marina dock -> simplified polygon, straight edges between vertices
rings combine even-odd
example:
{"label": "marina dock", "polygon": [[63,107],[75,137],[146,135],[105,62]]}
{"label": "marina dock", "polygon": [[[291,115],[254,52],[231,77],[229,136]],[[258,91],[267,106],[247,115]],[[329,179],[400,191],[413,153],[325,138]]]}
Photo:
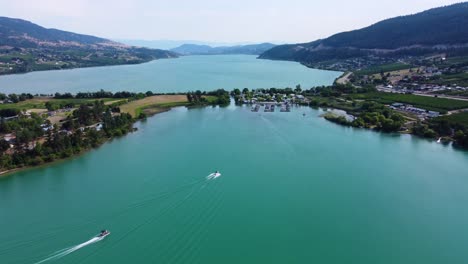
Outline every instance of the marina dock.
{"label": "marina dock", "polygon": [[253,112],[259,112],[262,106],[263,108],[263,112],[275,112],[276,106],[279,106],[280,110],[280,112],[291,112],[291,105],[287,103],[282,103],[266,102],[262,102],[264,103],[260,103],[252,105],[251,110]]}

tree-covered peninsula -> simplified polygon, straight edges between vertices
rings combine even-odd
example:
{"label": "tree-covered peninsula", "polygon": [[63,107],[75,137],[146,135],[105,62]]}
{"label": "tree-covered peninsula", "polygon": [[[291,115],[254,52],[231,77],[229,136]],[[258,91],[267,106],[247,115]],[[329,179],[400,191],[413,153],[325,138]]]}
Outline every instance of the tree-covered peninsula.
{"label": "tree-covered peninsula", "polygon": [[[135,130],[133,124],[137,121],[153,114],[163,112],[177,106],[226,105],[229,101],[229,93],[223,90],[219,90],[212,92],[196,92],[192,94],[162,94],[156,95],[152,92],[140,93],[122,92],[112,93],[101,90],[97,92],[88,93],[64,94],[57,93],[53,96],[13,95],[0,95],[3,99],[0,108],[0,173],[14,169],[39,165],[74,156],[96,147],[113,138],[122,136]],[[13,103],[12,98],[22,98]],[[187,98],[197,98],[192,101]]]}

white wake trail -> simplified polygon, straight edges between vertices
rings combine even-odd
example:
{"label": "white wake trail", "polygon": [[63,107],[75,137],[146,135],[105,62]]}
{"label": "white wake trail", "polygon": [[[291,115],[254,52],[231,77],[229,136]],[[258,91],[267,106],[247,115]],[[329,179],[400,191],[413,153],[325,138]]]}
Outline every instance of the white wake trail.
{"label": "white wake trail", "polygon": [[33,264],[38,264],[58,259],[68,255],[82,248],[97,242],[101,241],[104,237],[93,237],[93,238],[85,242],[68,248],[58,251],[57,252],[57,253],[45,259],[35,263]]}
{"label": "white wake trail", "polygon": [[212,180],[217,178],[221,176],[221,173],[212,173],[205,178],[208,180]]}

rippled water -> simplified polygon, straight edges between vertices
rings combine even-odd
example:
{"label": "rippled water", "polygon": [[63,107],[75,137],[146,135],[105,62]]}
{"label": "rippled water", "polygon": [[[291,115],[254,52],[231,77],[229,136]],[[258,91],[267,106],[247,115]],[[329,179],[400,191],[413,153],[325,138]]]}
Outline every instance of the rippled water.
{"label": "rippled water", "polygon": [[[52,262],[65,264],[88,263],[368,263],[465,263],[468,258],[468,208],[468,154],[450,147],[404,135],[387,135],[364,130],[341,127],[318,117],[322,112],[308,108],[297,108],[289,113],[251,113],[248,108],[231,106],[227,108],[177,109],[158,115],[139,125],[137,132],[109,143],[80,157],[51,166],[25,171],[0,180],[0,263],[33,263],[43,260],[55,252],[84,242],[102,229],[109,229],[112,234],[103,240],[86,246]],[[208,181],[206,176],[218,169],[223,175]]]}
{"label": "rippled water", "polygon": [[34,72],[26,74],[0,76],[0,92],[7,93],[19,93],[24,92],[53,94],[57,92],[66,92],[95,91],[101,89],[109,91],[124,91],[145,92],[149,90],[156,92],[181,92],[199,90],[207,91],[222,88],[229,90],[236,88],[266,88],[275,87],[279,88],[294,87],[300,83],[304,89],[319,85],[327,85],[340,75],[340,72],[327,71],[311,69],[294,62],[262,60],[250,55],[213,55],[209,56],[188,56],[175,59],[164,59],[142,64],[104,67],[100,67],[53,71]]}

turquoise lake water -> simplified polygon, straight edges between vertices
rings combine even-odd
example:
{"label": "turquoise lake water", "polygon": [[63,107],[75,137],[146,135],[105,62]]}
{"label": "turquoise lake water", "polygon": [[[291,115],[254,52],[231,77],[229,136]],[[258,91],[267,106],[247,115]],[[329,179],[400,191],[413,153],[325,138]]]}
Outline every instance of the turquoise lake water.
{"label": "turquoise lake water", "polygon": [[[251,113],[247,107],[230,106],[226,108],[174,109],[137,124],[139,131],[113,141],[82,156],[47,167],[20,172],[12,176],[0,179],[0,264],[36,263],[51,257],[47,263],[77,264],[82,263],[325,263],[391,264],[396,263],[466,263],[468,259],[468,153],[447,146],[405,135],[391,135],[339,126],[320,118],[321,111],[308,108],[296,108],[290,113]],[[111,230],[111,236],[92,244],[84,244],[103,228]],[[208,181],[205,176],[218,169],[223,175]]]}
{"label": "turquoise lake water", "polygon": [[142,64],[117,66],[85,68],[68,70],[34,72],[25,74],[0,76],[0,92],[5,93],[22,93],[22,92],[51,94],[67,92],[75,93],[85,91],[96,91],[102,89],[109,91],[122,91],[145,92],[150,90],[157,93],[194,91],[198,90],[207,91],[222,88],[229,90],[236,88],[277,88],[294,87],[299,84],[308,89],[314,86],[328,85],[342,73],[338,72],[317,70],[305,67],[296,62],[261,60],[251,55],[213,55],[211,56],[188,56],[175,59],[164,59]]}

